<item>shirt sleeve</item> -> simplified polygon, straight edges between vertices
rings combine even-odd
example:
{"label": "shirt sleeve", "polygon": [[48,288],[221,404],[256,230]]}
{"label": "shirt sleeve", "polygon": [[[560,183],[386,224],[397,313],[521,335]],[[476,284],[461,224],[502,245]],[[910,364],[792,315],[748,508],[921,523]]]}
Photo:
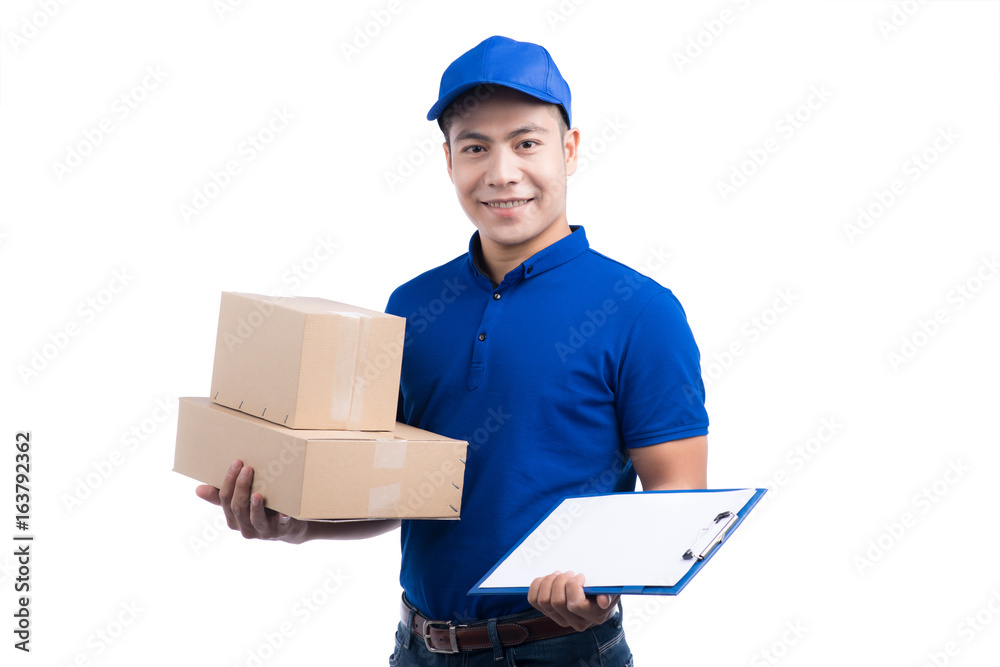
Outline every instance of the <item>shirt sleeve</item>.
{"label": "shirt sleeve", "polygon": [[652,298],[640,312],[624,344],[618,375],[616,406],[622,436],[627,447],[643,447],[663,442],[707,434],[709,422],[705,404],[705,391],[701,375],[700,354],[681,304],[670,291],[666,290]]}

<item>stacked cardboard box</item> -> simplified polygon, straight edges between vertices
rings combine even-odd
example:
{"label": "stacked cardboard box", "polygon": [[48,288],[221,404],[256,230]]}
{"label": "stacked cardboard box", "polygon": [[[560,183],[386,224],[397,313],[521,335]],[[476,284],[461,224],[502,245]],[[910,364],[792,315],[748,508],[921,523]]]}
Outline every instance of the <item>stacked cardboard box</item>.
{"label": "stacked cardboard box", "polygon": [[255,470],[252,492],[262,492],[267,507],[300,519],[345,520],[388,518],[459,518],[467,443],[395,422],[405,319],[322,299],[302,297],[274,298],[249,294],[223,293],[210,398],[180,398],[174,470],[208,484],[221,486],[228,464],[237,457]]}

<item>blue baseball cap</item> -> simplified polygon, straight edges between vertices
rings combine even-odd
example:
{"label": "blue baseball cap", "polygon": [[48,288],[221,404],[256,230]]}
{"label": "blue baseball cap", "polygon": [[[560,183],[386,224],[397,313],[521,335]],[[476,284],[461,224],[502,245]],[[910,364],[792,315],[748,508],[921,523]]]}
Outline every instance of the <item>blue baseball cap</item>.
{"label": "blue baseball cap", "polygon": [[462,94],[480,85],[489,84],[504,86],[520,91],[543,101],[561,106],[566,116],[567,123],[571,128],[571,95],[569,86],[562,76],[547,50],[537,44],[516,41],[502,36],[492,36],[483,41],[451,63],[442,76],[438,100],[427,113],[427,120],[434,120],[440,117],[449,104]]}

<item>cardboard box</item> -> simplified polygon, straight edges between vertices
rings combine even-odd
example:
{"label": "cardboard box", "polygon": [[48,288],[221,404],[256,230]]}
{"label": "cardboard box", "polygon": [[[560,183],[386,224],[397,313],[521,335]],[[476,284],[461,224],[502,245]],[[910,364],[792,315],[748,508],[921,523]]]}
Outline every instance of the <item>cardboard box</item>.
{"label": "cardboard box", "polygon": [[392,431],[395,424],[405,322],[403,318],[319,298],[303,297],[276,298],[250,294],[222,293],[211,393],[214,402],[295,429],[331,429]]}
{"label": "cardboard box", "polygon": [[393,518],[459,519],[460,514],[467,444],[399,423],[393,433],[357,432],[338,430],[294,430],[215,404],[207,398],[180,398],[174,471],[220,488],[230,463],[237,458],[255,469],[252,491],[262,493],[267,507],[300,519],[319,520],[347,520]]}

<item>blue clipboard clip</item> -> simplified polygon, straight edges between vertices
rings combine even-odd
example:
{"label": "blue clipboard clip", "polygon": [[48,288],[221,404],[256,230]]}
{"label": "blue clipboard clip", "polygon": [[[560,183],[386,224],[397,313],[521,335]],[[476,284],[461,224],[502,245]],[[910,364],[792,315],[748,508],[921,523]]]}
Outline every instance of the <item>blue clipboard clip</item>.
{"label": "blue clipboard clip", "polygon": [[[704,560],[708,555],[723,539],[730,529],[738,520],[739,516],[735,512],[726,511],[717,515],[711,524],[698,532],[692,545],[682,556],[684,560],[690,560],[696,558],[698,562]],[[702,543],[706,546],[698,548]],[[724,520],[721,526],[719,524]]]}

